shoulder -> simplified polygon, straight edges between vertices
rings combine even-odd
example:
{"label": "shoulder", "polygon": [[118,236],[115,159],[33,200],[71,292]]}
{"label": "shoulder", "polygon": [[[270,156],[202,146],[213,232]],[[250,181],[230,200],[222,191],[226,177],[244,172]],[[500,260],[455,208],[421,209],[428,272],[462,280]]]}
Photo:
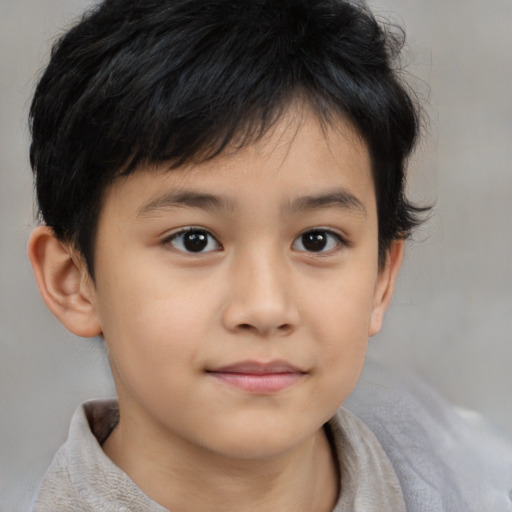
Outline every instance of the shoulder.
{"label": "shoulder", "polygon": [[487,509],[496,512],[512,511],[510,495],[512,488],[512,444],[498,436],[482,423],[469,422],[427,385],[411,377],[398,376],[378,363],[370,361],[367,365],[358,386],[345,406],[364,421],[376,436],[391,461],[400,481],[408,509],[417,512],[451,511],[480,512]]}
{"label": "shoulder", "polygon": [[329,422],[327,428],[337,459],[341,478],[340,487],[340,497],[335,512],[349,511],[354,512],[381,512],[382,510],[405,511],[404,499],[398,478],[388,457],[373,433],[360,419],[342,407]]}
{"label": "shoulder", "polygon": [[[82,404],[75,412],[72,419],[67,440],[55,455],[41,482],[33,508],[33,512],[58,512],[72,509],[74,511],[80,512],[89,510],[83,503],[80,493],[80,479],[83,473],[79,468],[82,463],[76,450],[89,449],[91,444],[96,442],[89,426],[86,411],[87,404]],[[87,471],[86,466],[82,470]]]}
{"label": "shoulder", "polygon": [[[66,510],[70,503],[74,503],[74,492],[66,466],[66,447],[64,444],[55,455],[49,468],[40,484],[36,500],[33,506],[33,512],[45,512]],[[77,512],[81,512],[78,502],[76,507]]]}
{"label": "shoulder", "polygon": [[115,400],[98,400],[84,403],[75,412],[72,419],[66,443],[59,449],[41,483],[32,512],[123,512],[134,512],[142,510],[149,512],[166,512],[163,508],[148,498],[123,471],[119,468],[104,454],[101,444],[118,422],[118,408]]}

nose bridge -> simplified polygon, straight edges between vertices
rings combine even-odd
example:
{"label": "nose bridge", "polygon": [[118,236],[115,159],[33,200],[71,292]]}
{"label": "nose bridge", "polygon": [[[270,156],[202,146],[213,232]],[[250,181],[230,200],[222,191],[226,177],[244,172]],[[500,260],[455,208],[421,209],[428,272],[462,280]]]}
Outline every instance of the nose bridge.
{"label": "nose bridge", "polygon": [[[279,257],[276,251],[266,249],[260,250],[253,252],[248,259],[248,265],[246,275],[248,281],[246,289],[246,294],[250,300],[252,299],[254,303],[263,305],[275,303],[276,305],[284,303],[286,292],[286,280],[287,266],[283,257]],[[245,271],[241,269],[242,275]]]}
{"label": "nose bridge", "polygon": [[298,322],[298,314],[292,299],[291,280],[291,269],[284,255],[270,244],[262,244],[255,248],[245,250],[235,257],[231,268],[229,297],[225,312],[225,318],[230,328],[252,330],[261,334],[267,334],[273,331],[290,332]]}

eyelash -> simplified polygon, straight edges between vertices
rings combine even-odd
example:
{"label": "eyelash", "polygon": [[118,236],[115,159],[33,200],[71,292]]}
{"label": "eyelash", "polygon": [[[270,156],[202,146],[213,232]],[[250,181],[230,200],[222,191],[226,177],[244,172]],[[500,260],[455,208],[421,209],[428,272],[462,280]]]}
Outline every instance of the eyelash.
{"label": "eyelash", "polygon": [[[221,250],[222,246],[209,230],[199,227],[188,227],[170,235],[162,243],[170,245],[178,251],[187,254],[203,254]],[[324,254],[334,252],[342,246],[347,246],[348,244],[344,238],[334,231],[324,228],[313,228],[305,231],[295,238],[292,244],[292,249],[301,252],[312,254]],[[190,247],[186,248],[187,241],[183,238],[188,235],[192,235],[188,242],[196,244],[197,252]],[[316,247],[310,247],[310,251],[305,247],[305,243],[316,244]],[[298,243],[302,245],[302,249],[297,247]],[[304,237],[310,236],[309,241]],[[214,247],[210,247],[213,243]],[[327,250],[324,249],[327,245]]]}
{"label": "eyelash", "polygon": [[[211,252],[221,249],[222,247],[215,237],[206,229],[198,227],[189,227],[172,234],[164,240],[164,244],[172,245],[171,246],[178,251],[187,254],[199,254]],[[201,247],[201,242],[206,239],[206,244],[203,249],[198,251],[190,250],[186,250],[184,238],[187,235],[194,235],[196,238],[195,242],[199,242],[199,247]],[[213,249],[211,248],[205,251],[204,249],[211,245],[212,241],[217,246]],[[181,240],[182,247],[176,247],[175,242]],[[188,241],[193,241],[194,239]]]}
{"label": "eyelash", "polygon": [[[334,252],[340,248],[348,245],[345,239],[337,233],[331,230],[324,228],[314,228],[306,231],[299,235],[293,242],[292,247],[297,250],[296,245],[300,242],[304,248],[305,237],[309,235],[311,240],[307,241],[316,245],[319,241],[321,246],[324,241],[326,246],[328,246],[327,250],[322,246],[317,250],[297,249],[301,252],[306,252],[310,254],[328,254]],[[312,237],[317,237],[316,240]]]}

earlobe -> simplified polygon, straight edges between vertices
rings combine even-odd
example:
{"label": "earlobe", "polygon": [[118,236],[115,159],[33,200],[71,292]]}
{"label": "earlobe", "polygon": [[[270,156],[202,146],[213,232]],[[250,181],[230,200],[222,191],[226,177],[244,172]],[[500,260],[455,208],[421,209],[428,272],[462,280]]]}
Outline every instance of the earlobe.
{"label": "earlobe", "polygon": [[403,260],[404,248],[404,241],[400,239],[392,242],[390,247],[387,252],[386,259],[384,267],[380,270],[375,289],[374,294],[373,306],[370,319],[369,332],[370,337],[378,333],[381,329],[385,313],[391,301],[397,277]]}
{"label": "earlobe", "polygon": [[28,245],[28,254],[42,298],[50,310],[69,331],[76,335],[84,337],[93,337],[101,334],[101,326],[96,311],[94,300],[94,287],[84,265],[78,261],[70,248],[60,242],[55,236],[52,229],[46,226],[37,226],[31,234]]}

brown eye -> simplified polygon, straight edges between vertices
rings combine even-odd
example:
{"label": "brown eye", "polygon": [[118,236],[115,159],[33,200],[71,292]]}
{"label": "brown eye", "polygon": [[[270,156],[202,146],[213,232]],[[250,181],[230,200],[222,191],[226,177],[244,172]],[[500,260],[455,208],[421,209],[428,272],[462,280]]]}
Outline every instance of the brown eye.
{"label": "brown eye", "polygon": [[342,240],[340,236],[333,232],[321,229],[316,229],[305,232],[294,241],[292,248],[296,250],[315,253],[327,252],[336,248],[342,244]]}
{"label": "brown eye", "polygon": [[220,245],[214,237],[207,230],[201,229],[190,228],[177,233],[171,236],[167,241],[173,248],[179,251],[189,253],[203,253],[218,250]]}

